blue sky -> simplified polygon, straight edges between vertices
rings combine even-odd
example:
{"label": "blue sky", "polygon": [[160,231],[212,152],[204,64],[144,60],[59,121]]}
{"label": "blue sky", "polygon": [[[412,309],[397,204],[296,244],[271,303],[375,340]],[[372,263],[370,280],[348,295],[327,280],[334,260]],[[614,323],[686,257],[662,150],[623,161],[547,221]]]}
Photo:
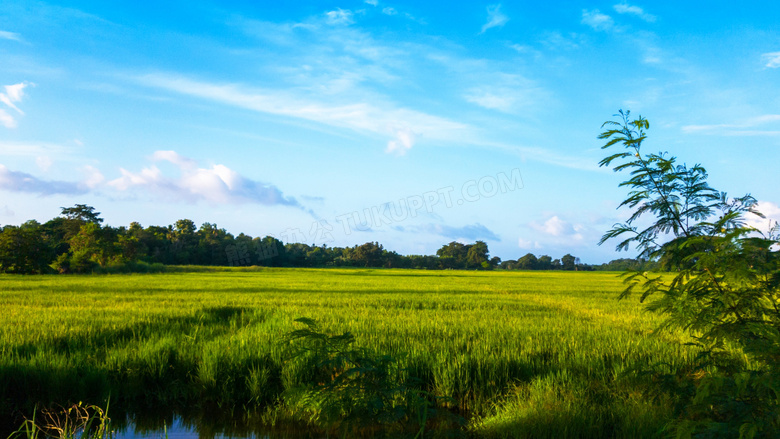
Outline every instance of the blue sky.
{"label": "blue sky", "polygon": [[376,241],[403,254],[432,254],[446,242],[486,240],[493,255],[512,260],[530,252],[558,257],[569,252],[592,264],[632,254],[615,254],[612,245],[596,246],[601,234],[628,214],[615,208],[626,194],[617,187],[623,176],[598,168],[600,125],[622,108],[650,119],[649,151],[669,151],[688,164],[701,163],[709,170],[711,185],[732,195],[753,194],[769,216],[780,217],[780,188],[777,167],[780,155],[780,5],[772,2],[501,2],[411,2],[378,0],[330,2],[46,2],[6,0],[0,3],[0,224],[18,224],[29,219],[49,220],[63,207],[82,202],[96,207],[110,225],[168,225],[182,218],[215,223],[234,234],[273,235],[285,241],[344,246]]}

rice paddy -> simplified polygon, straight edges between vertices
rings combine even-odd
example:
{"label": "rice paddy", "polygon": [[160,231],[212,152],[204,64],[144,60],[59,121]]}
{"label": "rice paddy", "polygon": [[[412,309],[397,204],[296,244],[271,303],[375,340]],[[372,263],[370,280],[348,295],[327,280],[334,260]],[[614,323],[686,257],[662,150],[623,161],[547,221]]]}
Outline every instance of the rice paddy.
{"label": "rice paddy", "polygon": [[190,413],[269,426],[294,424],[316,433],[317,427],[300,424],[301,417],[283,403],[285,392],[314,378],[305,361],[291,358],[285,335],[301,326],[293,320],[300,317],[315,319],[326,333],[353,333],[356,346],[397,360],[401,375],[416,377],[429,394],[450,397],[442,408],[466,420],[457,433],[475,437],[651,437],[673,416],[674,395],[654,394],[652,380],[630,371],[656,364],[672,372],[690,365],[695,354],[682,333],[653,334],[660,317],[647,313],[636,300],[616,300],[623,284],[615,272],[500,272],[328,269],[263,269],[187,270],[167,274],[80,276],[0,276],[0,414],[9,428],[19,426],[19,415],[29,416],[35,406],[83,401],[101,406],[109,399],[112,410],[132,416],[157,407],[175,413]]}

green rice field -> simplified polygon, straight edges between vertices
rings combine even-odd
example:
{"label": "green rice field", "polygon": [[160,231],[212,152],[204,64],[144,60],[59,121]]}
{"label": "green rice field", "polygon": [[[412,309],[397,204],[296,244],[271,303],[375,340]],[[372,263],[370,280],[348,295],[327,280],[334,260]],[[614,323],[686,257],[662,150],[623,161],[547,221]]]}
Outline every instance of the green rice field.
{"label": "green rice field", "polygon": [[617,273],[591,272],[497,272],[332,269],[207,269],[162,274],[71,276],[0,276],[0,415],[11,428],[37,406],[83,401],[98,405],[111,404],[110,414],[126,413],[130,416],[160,407],[170,412],[233,420],[234,424],[293,425],[300,431],[321,432],[284,403],[285,392],[311,378],[303,360],[290,357],[285,335],[302,326],[293,320],[300,317],[314,318],[326,333],[352,332],[356,346],[397,359],[400,373],[418,378],[421,386],[432,395],[452,397],[440,403],[442,409],[463,419],[447,433],[475,437],[654,437],[672,417],[675,397],[658,391],[652,378],[632,371],[652,366],[672,372],[691,365],[695,352],[681,333],[652,333],[661,317],[647,313],[637,299],[617,300],[623,284]]}

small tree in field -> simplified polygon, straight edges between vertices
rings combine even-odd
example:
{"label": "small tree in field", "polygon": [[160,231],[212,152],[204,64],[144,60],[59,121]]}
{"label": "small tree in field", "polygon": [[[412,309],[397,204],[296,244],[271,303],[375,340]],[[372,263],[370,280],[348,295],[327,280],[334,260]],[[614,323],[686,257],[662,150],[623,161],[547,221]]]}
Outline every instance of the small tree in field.
{"label": "small tree in field", "polygon": [[[607,121],[599,138],[608,140],[602,148],[623,147],[601,161],[600,166],[612,166],[615,171],[628,171],[631,177],[619,185],[630,189],[628,196],[621,204],[633,210],[627,223],[617,224],[602,237],[600,244],[610,239],[621,238],[617,250],[626,250],[634,244],[643,258],[658,260],[663,269],[674,272],[673,276],[634,272],[627,275],[623,298],[638,290],[642,301],[652,297],[649,308],[667,315],[664,328],[681,328],[688,331],[702,349],[697,372],[686,377],[693,391],[673,427],[678,437],[780,437],[780,260],[777,223],[766,235],[746,225],[746,214],[762,216],[756,209],[756,200],[749,195],[733,199],[707,185],[707,171],[698,164],[690,167],[676,163],[676,159],[665,154],[646,154],[641,150],[650,123],[642,117],[631,120],[628,112],[620,111],[618,121]],[[650,216],[650,225],[637,227],[638,219]]]}

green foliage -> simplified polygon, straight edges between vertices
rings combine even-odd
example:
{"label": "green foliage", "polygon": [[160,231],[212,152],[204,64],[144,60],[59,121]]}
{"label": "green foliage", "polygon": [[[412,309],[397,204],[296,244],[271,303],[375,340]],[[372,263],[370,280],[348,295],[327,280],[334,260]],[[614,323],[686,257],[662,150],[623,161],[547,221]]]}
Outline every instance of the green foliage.
{"label": "green foliage", "polygon": [[600,271],[657,271],[658,267],[658,263],[655,261],[649,261],[639,258],[619,258],[606,263],[594,266],[594,269]]}
{"label": "green foliage", "polygon": [[50,271],[48,265],[53,257],[53,251],[41,229],[41,225],[34,221],[28,221],[20,227],[8,226],[0,230],[0,272],[28,274],[41,274]]}
{"label": "green foliage", "polygon": [[518,269],[529,270],[536,269],[538,266],[538,259],[532,253],[528,253],[519,259],[518,260],[516,265]]}
{"label": "green foliage", "polygon": [[89,206],[82,204],[77,204],[74,206],[69,208],[61,207],[61,215],[67,219],[73,221],[77,221],[83,223],[87,222],[88,223],[100,224],[104,221],[99,216],[101,212],[95,212],[94,207]]}
{"label": "green foliage", "polygon": [[[630,188],[629,196],[620,204],[634,210],[626,223],[616,225],[602,237],[601,243],[613,238],[623,238],[616,248],[623,251],[634,245],[639,249],[641,257],[657,259],[663,269],[675,271],[673,278],[636,271],[626,277],[627,286],[621,297],[625,297],[637,289],[642,291],[641,300],[653,299],[648,308],[668,316],[662,327],[688,330],[702,351],[695,373],[682,378],[693,386],[692,398],[682,411],[680,421],[673,426],[679,437],[777,437],[780,433],[780,256],[777,250],[778,238],[777,225],[765,235],[745,224],[747,213],[763,217],[756,209],[756,200],[750,196],[732,198],[708,186],[706,170],[698,164],[691,167],[677,164],[675,158],[662,154],[644,154],[641,148],[650,124],[642,117],[630,121],[629,113],[620,111],[620,121],[609,121],[604,124],[607,128],[598,138],[608,140],[604,147],[623,146],[623,150],[602,159],[600,166],[614,166],[615,171],[628,170],[631,177],[620,185]],[[634,225],[645,215],[652,217],[652,223],[642,229]]]}
{"label": "green foliage", "polygon": [[80,403],[65,407],[60,407],[41,410],[39,414],[35,412],[32,418],[25,421],[18,430],[11,434],[7,439],[109,439],[115,436],[110,427],[111,421],[107,415],[107,411],[98,406]]}
{"label": "green foliage", "polygon": [[470,268],[489,268],[490,266],[488,262],[488,254],[489,252],[487,244],[483,241],[476,241],[474,245],[469,246],[467,253],[467,267]]}
{"label": "green foliage", "polygon": [[304,318],[299,318],[294,321],[304,324],[306,328],[295,330],[288,334],[287,339],[295,345],[297,350],[292,358],[305,357],[314,368],[315,384],[307,384],[288,390],[286,400],[294,409],[306,412],[310,421],[327,430],[340,430],[345,438],[363,430],[402,431],[412,425],[416,425],[417,437],[423,437],[428,420],[441,416],[442,412],[435,409],[436,400],[451,400],[446,397],[437,397],[423,390],[419,378],[404,376],[397,359],[389,355],[374,354],[365,349],[354,347],[355,338],[349,331],[339,335],[329,335],[321,331],[315,320]]}
{"label": "green foliage", "polygon": [[577,257],[576,259],[573,255],[569,254],[565,254],[561,259],[562,269],[565,270],[575,270],[577,265],[579,265],[579,262]]}

